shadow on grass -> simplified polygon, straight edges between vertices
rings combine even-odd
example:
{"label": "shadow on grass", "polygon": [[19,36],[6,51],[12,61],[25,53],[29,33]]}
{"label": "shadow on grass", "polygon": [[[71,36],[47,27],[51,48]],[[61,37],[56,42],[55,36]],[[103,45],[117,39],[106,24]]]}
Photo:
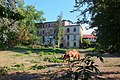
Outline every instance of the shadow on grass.
{"label": "shadow on grass", "polygon": [[60,53],[64,53],[66,51],[63,49],[55,49],[49,48],[51,49],[47,48],[43,49],[38,49],[26,48],[20,48],[18,47],[14,48],[8,49],[14,52],[23,53],[25,53],[27,51],[31,51],[32,53],[45,52],[51,52]]}

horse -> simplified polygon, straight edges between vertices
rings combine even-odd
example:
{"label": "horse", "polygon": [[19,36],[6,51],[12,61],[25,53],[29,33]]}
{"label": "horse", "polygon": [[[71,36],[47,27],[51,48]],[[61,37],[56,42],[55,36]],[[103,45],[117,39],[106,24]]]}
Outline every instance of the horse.
{"label": "horse", "polygon": [[64,59],[70,59],[72,57],[76,59],[76,60],[80,60],[80,54],[77,50],[73,49],[75,50],[70,50],[65,52],[64,57]]}

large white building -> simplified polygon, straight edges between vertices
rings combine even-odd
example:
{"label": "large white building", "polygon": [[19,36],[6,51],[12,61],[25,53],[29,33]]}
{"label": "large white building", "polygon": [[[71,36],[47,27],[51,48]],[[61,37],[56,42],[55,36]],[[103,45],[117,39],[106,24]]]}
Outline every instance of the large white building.
{"label": "large white building", "polygon": [[[80,47],[81,38],[79,38],[83,35],[82,32],[82,26],[81,28],[80,24],[74,24],[69,20],[62,20],[62,26],[64,33],[64,35],[61,41],[61,47],[70,48],[76,48]],[[50,43],[55,44],[55,38],[54,40],[55,36],[55,31],[56,21],[51,21],[53,22],[38,23],[36,23],[36,26],[38,30],[37,35],[41,38],[39,39],[41,44],[46,44],[46,45]]]}

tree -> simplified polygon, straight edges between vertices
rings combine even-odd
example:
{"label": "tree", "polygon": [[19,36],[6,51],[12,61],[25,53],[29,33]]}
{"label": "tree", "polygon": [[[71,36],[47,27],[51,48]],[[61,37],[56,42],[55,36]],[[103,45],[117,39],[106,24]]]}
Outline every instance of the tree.
{"label": "tree", "polygon": [[16,37],[15,33],[17,32],[17,21],[21,19],[23,19],[23,17],[17,10],[17,6],[14,5],[18,3],[15,3],[15,0],[6,0],[8,1],[4,0],[0,0],[0,49],[3,48],[1,49],[5,48],[10,47],[15,45],[15,41]]}
{"label": "tree", "polygon": [[60,47],[61,40],[63,36],[64,33],[63,33],[62,20],[61,21],[62,16],[60,14],[58,17],[57,24],[55,28],[55,41],[58,48]]}
{"label": "tree", "polygon": [[88,46],[92,43],[88,40],[86,39],[83,39],[83,43],[82,43],[84,47],[87,47],[85,48],[90,47]]}
{"label": "tree", "polygon": [[[22,6],[25,4],[20,3],[20,7],[18,9],[21,13],[25,15],[25,18],[19,22],[20,25],[19,26],[24,29],[24,31],[20,30],[22,31],[19,31],[19,33],[24,33],[22,34],[26,33],[26,35],[22,35],[20,34],[18,35],[22,37],[18,37],[22,39],[18,39],[21,40],[19,41],[26,44],[27,42],[28,45],[33,44],[31,45],[38,44],[39,40],[38,36],[37,35],[37,28],[35,26],[35,22],[41,21],[39,22],[41,22],[45,20],[45,18],[43,18],[42,14],[43,16],[43,12],[41,11],[36,10],[34,6],[30,5],[24,6],[26,7]],[[25,38],[22,38],[23,37]]]}
{"label": "tree", "polygon": [[82,14],[82,19],[77,19],[82,23],[89,23],[91,25],[90,28],[96,27],[99,29],[95,30],[98,32],[96,32],[97,40],[102,46],[104,46],[105,51],[106,49],[110,49],[111,52],[120,52],[120,31],[119,33],[120,29],[120,14],[119,16],[120,12],[120,0],[110,0],[112,1],[106,0],[74,0],[76,1],[76,5],[74,10],[72,11],[80,11],[81,16]]}
{"label": "tree", "polygon": [[[42,21],[46,19],[42,17],[43,13],[44,12],[36,10],[34,6],[30,5],[24,6],[24,2],[21,0],[0,0],[0,48],[3,48],[5,45],[5,49],[7,47],[12,47],[16,45],[15,43],[18,42],[18,43],[20,42],[29,44],[33,43],[31,44],[36,44],[38,41],[38,37],[36,36],[36,32],[37,30],[35,26],[35,22],[38,21]],[[24,15],[26,16],[21,16]],[[21,20],[22,19],[24,20]]]}

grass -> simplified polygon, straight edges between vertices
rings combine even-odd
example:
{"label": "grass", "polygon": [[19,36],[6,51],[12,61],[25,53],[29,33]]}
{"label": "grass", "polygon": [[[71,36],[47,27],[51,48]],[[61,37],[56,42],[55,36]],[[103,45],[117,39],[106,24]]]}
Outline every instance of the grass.
{"label": "grass", "polygon": [[34,53],[45,52],[57,53],[55,54],[59,53],[63,53],[67,50],[63,49],[55,48],[40,48],[34,49],[27,47],[14,47],[16,48],[8,49],[14,52],[21,53],[32,53],[30,52]]}
{"label": "grass", "polygon": [[94,48],[88,48],[84,50],[88,51],[92,51],[96,49]]}
{"label": "grass", "polygon": [[30,60],[31,63],[39,63],[39,61],[35,60]]}
{"label": "grass", "polygon": [[39,70],[47,68],[45,67],[47,66],[43,66],[35,64],[36,65],[31,66],[30,69],[31,70]]}
{"label": "grass", "polygon": [[20,53],[18,53],[20,54],[15,54],[11,56],[20,57],[25,55]]}
{"label": "grass", "polygon": [[[51,49],[53,48],[47,49],[48,48],[44,49],[39,49],[23,48],[16,48],[11,51],[2,52],[3,54],[1,54],[0,60],[1,62],[0,61],[1,66],[5,66],[1,68],[0,69],[0,75],[4,75],[8,73],[6,72],[16,72],[21,71],[25,70],[23,71],[28,71],[30,73],[41,71],[41,72],[37,73],[39,74],[43,71],[43,73],[45,69],[45,72],[49,69],[53,72],[54,72],[54,70],[56,67],[54,68],[53,66],[49,68],[50,67],[46,65],[50,65],[56,63],[57,63],[57,64],[62,62],[62,58],[61,60],[60,57],[62,54],[60,54],[66,52],[64,51],[69,49]],[[116,62],[114,57],[114,59],[109,59],[109,61],[107,56],[107,59],[105,56],[105,60],[106,59],[104,64],[105,64],[105,66],[103,65],[103,67],[107,66],[108,69],[109,72],[109,68],[108,68],[109,67],[115,67],[115,70],[117,65],[119,66],[120,59],[116,59],[118,60]],[[76,49],[79,50],[92,50],[92,48],[87,48],[89,49]],[[23,54],[26,52],[28,52],[28,54]],[[30,50],[30,54],[29,56],[29,52]],[[92,55],[94,54],[90,54],[88,55]],[[14,60],[13,57],[10,56],[14,56]],[[42,56],[39,55],[43,54],[42,55]],[[6,54],[3,53],[8,53]],[[32,51],[32,55],[31,53]],[[45,64],[46,66],[44,66]],[[43,70],[41,70],[42,68]],[[22,80],[24,80],[23,78]],[[16,52],[18,53],[15,53]],[[100,66],[101,68],[101,65]],[[5,67],[6,66],[8,67]],[[53,71],[52,70],[53,68]],[[13,71],[10,71],[11,70]],[[24,73],[23,74],[24,76]]]}
{"label": "grass", "polygon": [[32,51],[29,50],[24,53],[25,54],[32,54]]}
{"label": "grass", "polygon": [[43,55],[53,55],[57,53],[53,52],[46,52],[43,51],[36,53],[40,55],[42,56]]}
{"label": "grass", "polygon": [[24,64],[16,64],[12,66],[9,68],[12,70],[24,70]]}
{"label": "grass", "polygon": [[62,63],[63,61],[63,60],[55,56],[51,56],[53,57],[48,58],[50,57],[45,57],[44,60],[45,61],[56,63]]}

